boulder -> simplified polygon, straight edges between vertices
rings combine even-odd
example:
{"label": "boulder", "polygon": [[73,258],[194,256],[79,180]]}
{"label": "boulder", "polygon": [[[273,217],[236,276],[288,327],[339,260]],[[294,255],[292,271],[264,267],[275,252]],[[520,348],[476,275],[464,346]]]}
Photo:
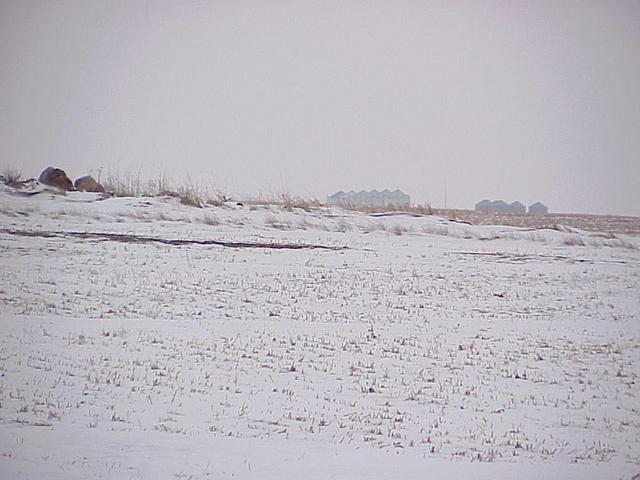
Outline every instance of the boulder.
{"label": "boulder", "polygon": [[51,167],[47,167],[40,175],[38,179],[40,183],[58,188],[65,191],[70,191],[74,189],[72,181],[69,179],[64,171],[60,169]]}
{"label": "boulder", "polygon": [[87,175],[79,178],[75,180],[74,185],[76,190],[80,191],[93,192],[97,192],[101,193],[105,192],[104,187],[91,176]]}

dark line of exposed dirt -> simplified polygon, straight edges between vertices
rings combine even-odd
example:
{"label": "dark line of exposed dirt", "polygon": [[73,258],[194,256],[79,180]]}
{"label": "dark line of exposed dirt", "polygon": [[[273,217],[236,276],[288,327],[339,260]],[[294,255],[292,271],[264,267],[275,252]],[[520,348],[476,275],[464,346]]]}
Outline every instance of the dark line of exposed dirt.
{"label": "dark line of exposed dirt", "polygon": [[209,245],[220,246],[230,248],[258,248],[288,250],[313,249],[321,250],[340,251],[349,248],[345,246],[333,246],[313,244],[293,243],[258,242],[240,242],[217,240],[175,239],[168,239],[130,234],[113,233],[103,232],[87,232],[65,231],[54,232],[40,231],[32,231],[5,229],[0,229],[0,232],[14,235],[27,237],[58,238],[70,237],[83,239],[109,241],[114,241],[126,243],[157,243],[174,246],[189,245],[201,245],[205,246]]}
{"label": "dark line of exposed dirt", "polygon": [[560,255],[551,255],[535,254],[529,255],[504,253],[500,252],[484,252],[462,251],[449,252],[453,255],[460,255],[486,257],[492,257],[500,261],[511,263],[523,263],[535,261],[563,261],[569,263],[587,263],[592,264],[599,263],[622,264],[627,264],[627,261],[619,260],[596,260],[592,259],[576,258]]}

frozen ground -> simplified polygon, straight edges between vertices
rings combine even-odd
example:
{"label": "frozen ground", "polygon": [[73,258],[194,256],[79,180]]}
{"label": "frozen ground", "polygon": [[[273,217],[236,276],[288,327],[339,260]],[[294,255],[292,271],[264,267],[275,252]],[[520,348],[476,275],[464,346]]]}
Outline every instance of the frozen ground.
{"label": "frozen ground", "polygon": [[182,206],[176,199],[98,199],[90,194],[17,196],[4,188],[0,200],[0,478],[150,478],[456,478],[631,478],[640,472],[640,238],[564,228],[546,229],[467,225],[430,217],[367,215],[333,209],[297,210],[231,204],[205,209]]}
{"label": "frozen ground", "polygon": [[536,229],[551,228],[558,224],[568,227],[576,228],[593,232],[609,232],[614,234],[631,235],[636,236],[640,235],[640,217],[604,215],[562,214],[555,213],[543,215],[516,214],[510,213],[486,213],[467,210],[439,210],[438,214],[444,217],[466,222],[475,225],[508,225]]}

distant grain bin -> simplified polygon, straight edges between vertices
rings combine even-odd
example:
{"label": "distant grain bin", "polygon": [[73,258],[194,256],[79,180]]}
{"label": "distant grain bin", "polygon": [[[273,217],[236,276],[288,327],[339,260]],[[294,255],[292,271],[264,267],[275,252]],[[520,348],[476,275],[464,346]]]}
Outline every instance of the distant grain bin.
{"label": "distant grain bin", "polygon": [[381,208],[393,207],[394,208],[405,208],[410,206],[410,196],[398,190],[390,191],[386,189],[382,191],[373,190],[356,192],[352,191],[347,192],[339,191],[327,197],[327,203],[331,205],[342,205],[361,206]]}
{"label": "distant grain bin", "polygon": [[508,204],[502,200],[491,201],[487,199],[478,202],[475,206],[475,211],[485,213],[517,213],[522,214],[526,213],[526,207],[521,202],[515,201],[510,204]]}
{"label": "distant grain bin", "polygon": [[505,201],[501,200],[497,200],[492,202],[491,207],[491,211],[499,213],[504,213],[508,212],[509,208],[509,206]]}
{"label": "distant grain bin", "polygon": [[492,202],[489,199],[485,199],[475,204],[475,211],[480,212],[487,213],[491,210],[491,206]]}
{"label": "distant grain bin", "polygon": [[524,214],[526,213],[526,209],[525,205],[517,201],[513,201],[509,206],[509,211],[512,213]]}
{"label": "distant grain bin", "polygon": [[548,214],[548,207],[542,203],[541,202],[537,202],[529,206],[528,211],[529,214],[538,215],[543,215]]}

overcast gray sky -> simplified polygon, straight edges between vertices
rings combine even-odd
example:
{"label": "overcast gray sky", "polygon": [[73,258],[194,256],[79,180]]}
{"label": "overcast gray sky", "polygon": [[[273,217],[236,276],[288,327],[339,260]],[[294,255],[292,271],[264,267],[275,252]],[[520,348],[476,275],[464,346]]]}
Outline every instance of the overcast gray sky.
{"label": "overcast gray sky", "polygon": [[19,167],[28,176],[36,176],[47,165],[60,166],[74,178],[101,167],[121,174],[166,175],[213,183],[219,188],[236,193],[287,192],[321,198],[337,190],[401,188],[415,201],[442,207],[446,186],[449,207],[471,208],[481,198],[546,202],[553,211],[640,214],[640,1],[305,1],[50,1],[0,0],[0,165]]}

